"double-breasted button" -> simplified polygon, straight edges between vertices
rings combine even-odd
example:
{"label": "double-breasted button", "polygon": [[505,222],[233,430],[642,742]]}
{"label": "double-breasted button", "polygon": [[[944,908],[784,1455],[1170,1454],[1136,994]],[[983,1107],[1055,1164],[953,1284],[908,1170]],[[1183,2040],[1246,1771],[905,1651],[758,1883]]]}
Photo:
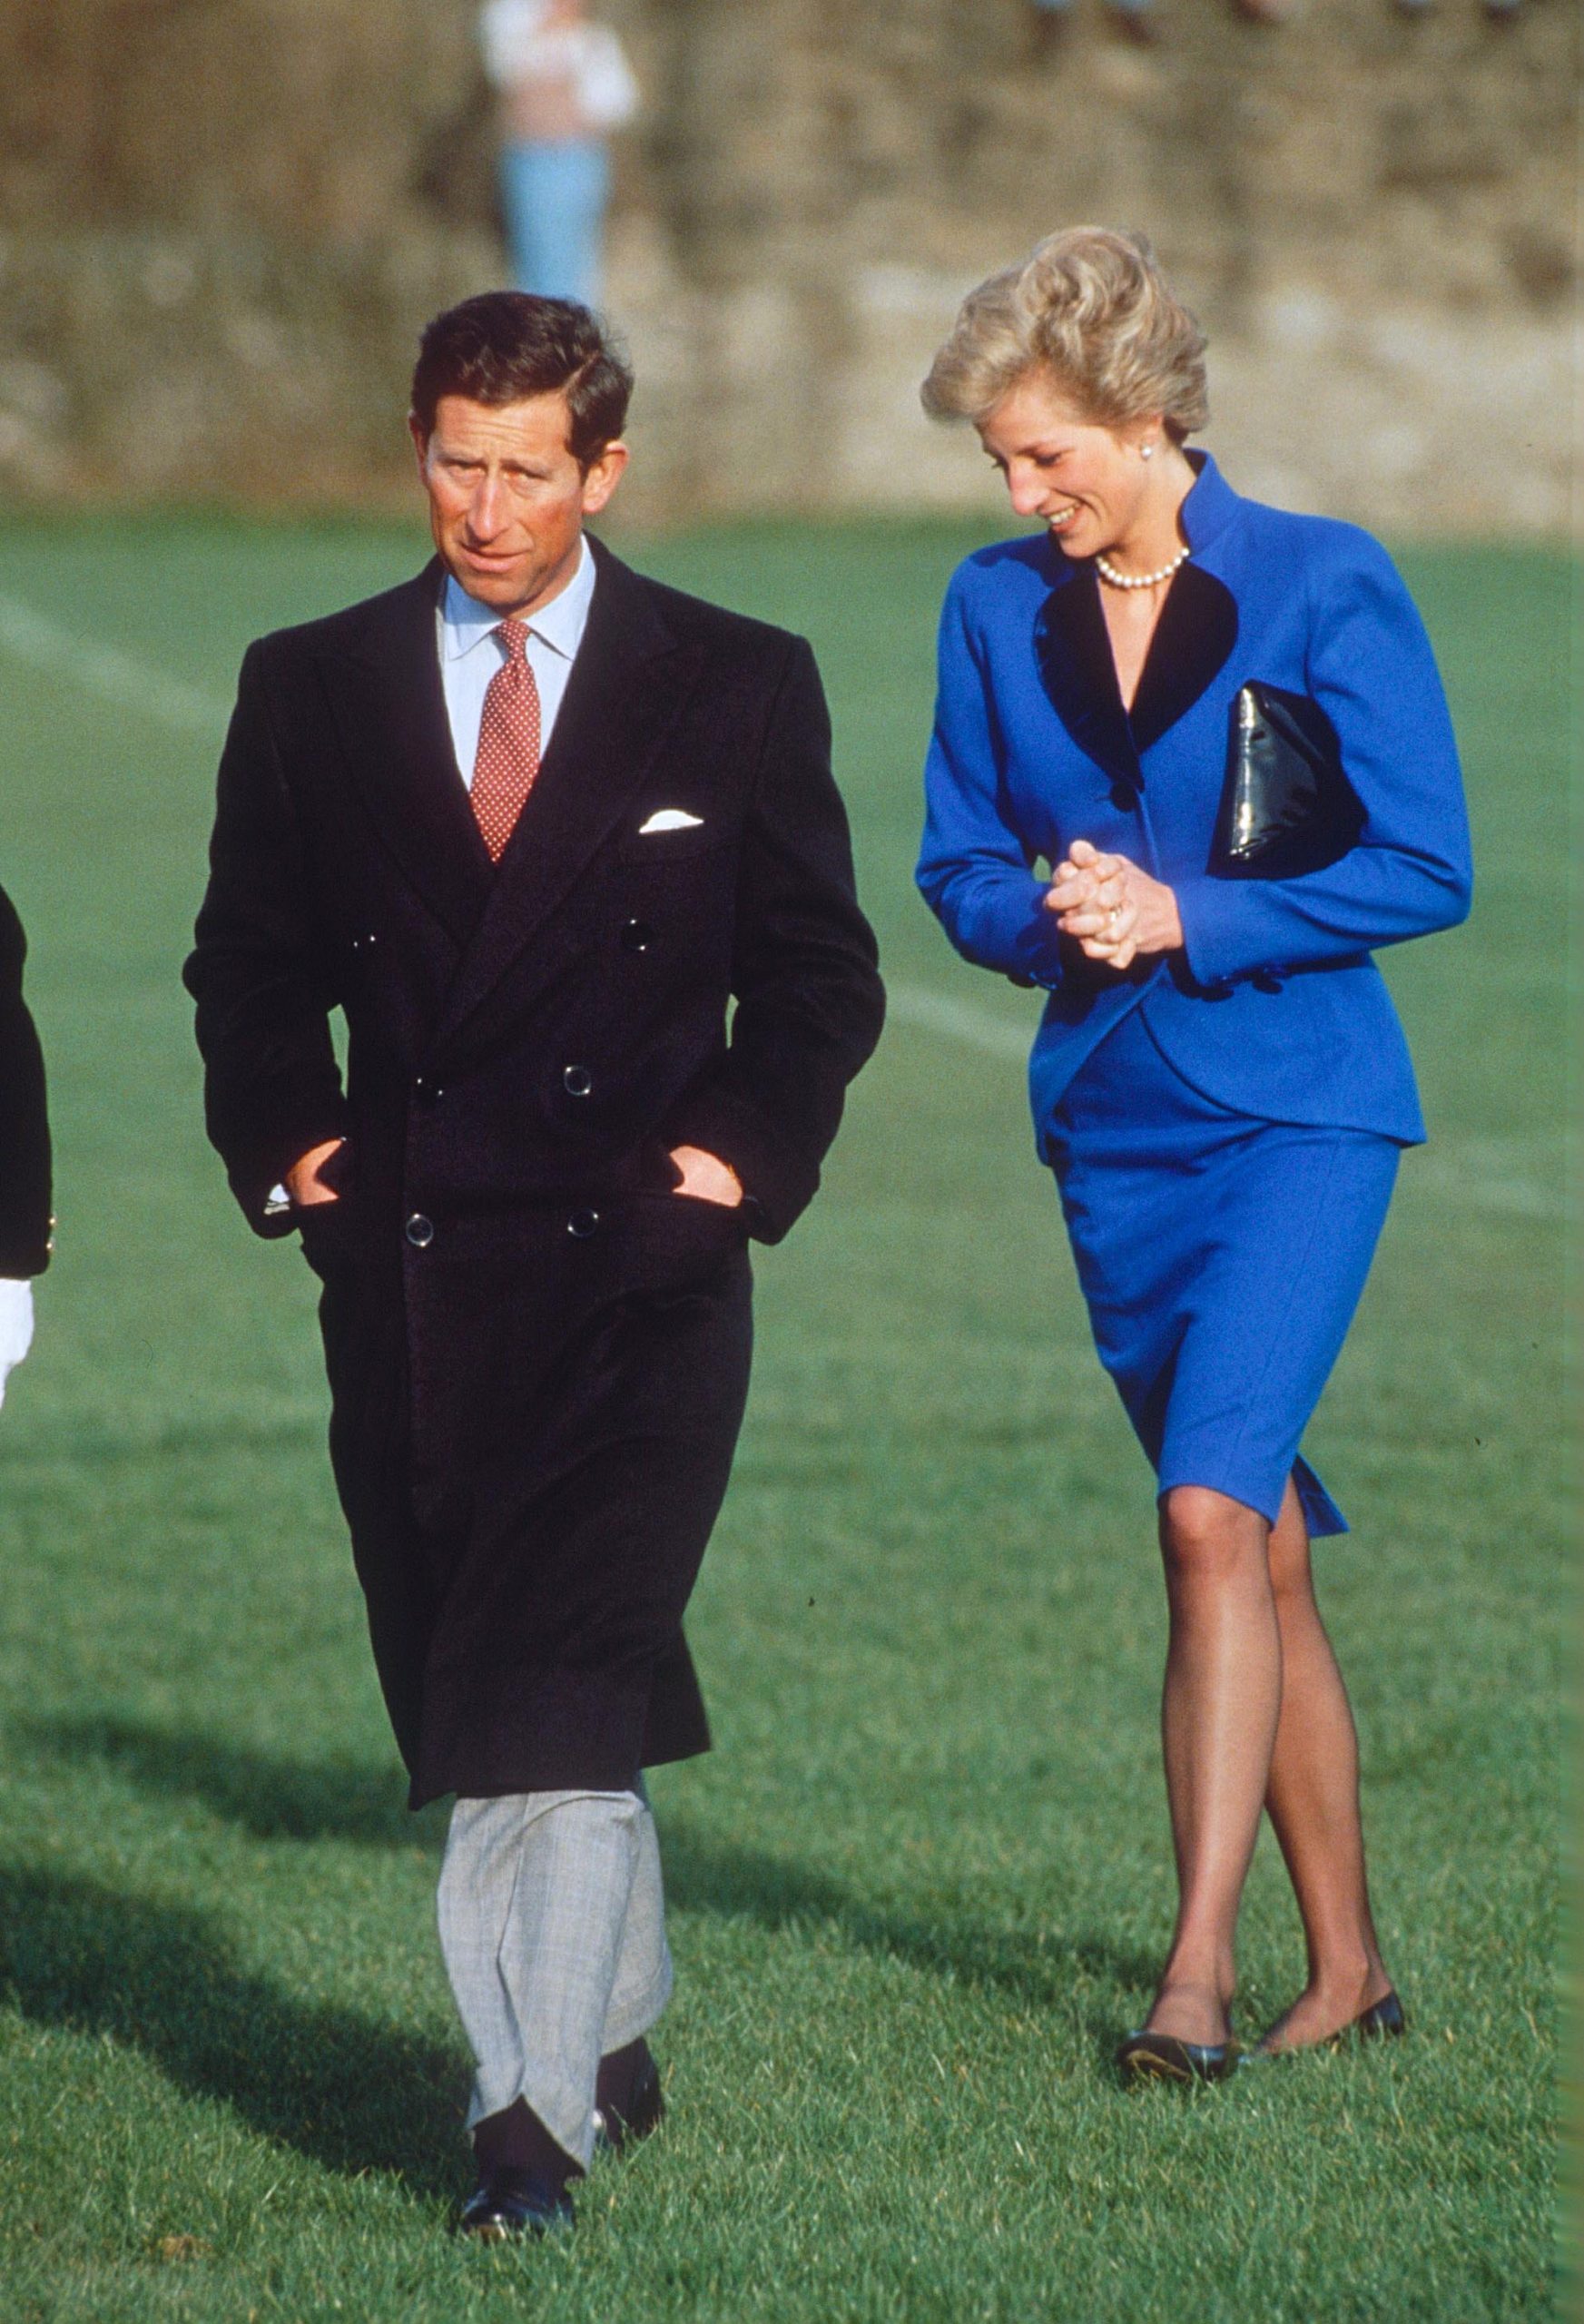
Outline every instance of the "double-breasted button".
{"label": "double-breasted button", "polygon": [[405,1229],[406,1240],[415,1248],[426,1248],[433,1242],[436,1231],[432,1221],[423,1214],[416,1212],[407,1219]]}
{"label": "double-breasted button", "polygon": [[573,1211],[567,1222],[567,1232],[574,1239],[584,1240],[591,1238],[596,1232],[600,1224],[600,1215],[595,1209],[585,1207]]}
{"label": "double-breasted button", "polygon": [[621,928],[619,940],[623,949],[631,954],[640,954],[647,950],[654,940],[654,932],[649,925],[640,920],[633,919],[625,922]]}
{"label": "double-breasted button", "polygon": [[588,1068],[579,1065],[566,1065],[562,1073],[563,1085],[567,1094],[575,1098],[584,1098],[591,1094],[593,1088],[593,1077]]}
{"label": "double-breasted button", "polygon": [[444,1094],[441,1085],[430,1076],[418,1076],[413,1083],[413,1098],[420,1107],[431,1107],[438,1103]]}

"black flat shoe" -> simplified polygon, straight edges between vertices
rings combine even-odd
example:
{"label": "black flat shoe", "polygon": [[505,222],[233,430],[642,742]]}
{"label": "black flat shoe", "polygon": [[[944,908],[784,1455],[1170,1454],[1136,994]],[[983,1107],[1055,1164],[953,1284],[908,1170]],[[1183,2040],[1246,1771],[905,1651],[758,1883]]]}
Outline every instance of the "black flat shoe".
{"label": "black flat shoe", "polygon": [[1139,2030],[1127,2035],[1116,2052],[1116,2063],[1126,2082],[1133,2085],[1153,2081],[1182,2083],[1223,2082],[1235,2071],[1238,2054],[1235,2043],[1208,2045],[1190,2043],[1165,2034]]}
{"label": "black flat shoe", "polygon": [[571,2230],[575,2214],[569,2195],[536,2173],[507,2166],[489,2174],[466,2202],[457,2220],[457,2231],[483,2242],[498,2242],[522,2238],[537,2238]]}
{"label": "black flat shoe", "polygon": [[628,2073],[615,2072],[616,2059],[602,2061],[595,2112],[595,2152],[619,2155],[658,2128],[665,2110],[658,2067],[645,2043],[633,2045],[642,2052]]}
{"label": "black flat shoe", "polygon": [[1245,2065],[1264,2065],[1320,2052],[1335,2053],[1353,2042],[1402,2037],[1408,2030],[1403,2006],[1393,1989],[1335,2033],[1314,2043],[1268,2048],[1263,2040],[1244,2054],[1240,2063]]}
{"label": "black flat shoe", "polygon": [[1350,2037],[1364,2040],[1402,2037],[1407,2031],[1406,2016],[1400,1999],[1393,1989],[1389,1992],[1327,2041],[1325,2047],[1336,2048],[1343,2045]]}

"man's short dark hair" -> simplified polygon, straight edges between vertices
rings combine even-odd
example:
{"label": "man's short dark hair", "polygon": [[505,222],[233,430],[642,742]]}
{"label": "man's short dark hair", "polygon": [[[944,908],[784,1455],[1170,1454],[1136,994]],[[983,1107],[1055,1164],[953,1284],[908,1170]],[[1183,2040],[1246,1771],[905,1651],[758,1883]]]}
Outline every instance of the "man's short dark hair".
{"label": "man's short dark hair", "polygon": [[585,470],[622,432],[635,380],[622,350],[606,338],[595,315],[576,300],[498,290],[475,296],[435,317],[423,331],[411,389],[411,411],[426,438],[433,430],[439,399],[450,394],[488,406],[500,406],[546,394],[566,392],[569,414],[568,448]]}

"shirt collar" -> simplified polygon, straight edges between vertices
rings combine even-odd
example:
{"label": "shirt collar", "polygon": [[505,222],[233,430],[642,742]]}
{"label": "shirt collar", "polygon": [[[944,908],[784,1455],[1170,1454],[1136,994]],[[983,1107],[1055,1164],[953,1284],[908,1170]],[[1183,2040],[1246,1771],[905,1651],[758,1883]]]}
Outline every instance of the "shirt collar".
{"label": "shirt collar", "polygon": [[[598,571],[585,538],[580,538],[579,562],[571,580],[558,595],[526,618],[532,635],[569,661],[576,655],[587,621]],[[448,574],[441,602],[443,655],[448,662],[460,659],[497,631],[503,617],[498,611],[472,599]]]}

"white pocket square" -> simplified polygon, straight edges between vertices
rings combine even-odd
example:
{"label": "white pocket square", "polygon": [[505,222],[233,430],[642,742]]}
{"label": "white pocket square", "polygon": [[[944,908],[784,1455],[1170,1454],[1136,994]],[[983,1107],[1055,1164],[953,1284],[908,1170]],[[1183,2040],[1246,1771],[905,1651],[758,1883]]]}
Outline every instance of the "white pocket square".
{"label": "white pocket square", "polygon": [[701,826],[703,819],[685,811],[675,808],[667,808],[654,812],[640,828],[639,835],[644,835]]}

